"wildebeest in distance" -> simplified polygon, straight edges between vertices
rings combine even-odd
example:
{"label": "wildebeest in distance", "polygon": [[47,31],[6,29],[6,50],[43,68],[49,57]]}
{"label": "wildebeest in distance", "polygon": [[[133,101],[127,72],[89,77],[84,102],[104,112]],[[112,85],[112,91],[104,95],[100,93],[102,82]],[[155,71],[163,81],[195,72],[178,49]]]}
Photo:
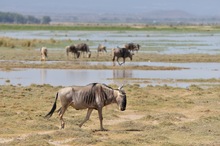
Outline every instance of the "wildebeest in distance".
{"label": "wildebeest in distance", "polygon": [[67,46],[65,47],[67,56],[69,59],[69,53],[73,53],[74,57],[75,58],[79,58],[80,57],[80,53],[76,47],[77,46],[72,45],[71,46]]}
{"label": "wildebeest in distance", "polygon": [[139,48],[140,50],[140,45],[138,44],[132,43],[128,43],[127,45],[126,43],[124,47],[129,50],[133,52],[136,51],[138,52]]}
{"label": "wildebeest in distance", "polygon": [[105,46],[101,44],[100,43],[97,49],[97,57],[99,56],[99,52],[100,53],[106,52],[107,54],[106,46]]}
{"label": "wildebeest in distance", "polygon": [[48,51],[46,47],[42,47],[40,50],[41,56],[41,61],[46,61],[46,60],[48,56]]}
{"label": "wildebeest in distance", "polygon": [[[132,60],[132,56],[135,54],[131,52],[127,49],[125,48],[113,48],[112,51],[112,56],[113,56],[112,60],[114,65],[115,65],[114,61],[115,63],[115,57],[119,65],[121,65],[125,63],[125,60],[127,57],[131,59],[129,60]],[[123,62],[121,63],[119,62],[119,58],[123,58]]]}
{"label": "wildebeest in distance", "polygon": [[91,52],[88,45],[85,43],[82,43],[78,44],[75,46],[78,51],[82,52],[84,58],[84,53],[86,53],[88,58],[92,57],[91,56]]}
{"label": "wildebeest in distance", "polygon": [[61,122],[61,128],[64,128],[65,124],[64,119],[63,121],[63,116],[68,107],[71,106],[77,110],[86,109],[87,109],[87,114],[84,120],[80,123],[79,127],[80,127],[89,119],[93,109],[98,110],[98,112],[100,123],[100,130],[105,130],[103,126],[103,120],[102,111],[103,107],[112,103],[117,103],[118,107],[119,105],[119,110],[124,111],[126,108],[126,102],[127,102],[126,98],[126,94],[122,88],[123,86],[119,87],[118,89],[114,89],[104,84],[96,83],[92,83],[85,86],[78,86],[66,87],[61,89],[57,92],[53,106],[50,112],[44,117],[49,118],[50,118],[56,109],[56,104],[58,97],[60,100],[62,105],[58,112]]}

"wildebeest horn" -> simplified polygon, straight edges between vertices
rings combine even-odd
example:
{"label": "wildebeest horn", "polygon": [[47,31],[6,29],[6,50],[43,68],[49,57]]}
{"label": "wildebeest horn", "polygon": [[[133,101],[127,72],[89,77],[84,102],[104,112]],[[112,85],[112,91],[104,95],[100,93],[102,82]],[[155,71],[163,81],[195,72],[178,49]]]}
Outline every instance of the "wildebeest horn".
{"label": "wildebeest horn", "polygon": [[122,89],[124,85],[122,83],[122,86],[117,89],[120,90]]}

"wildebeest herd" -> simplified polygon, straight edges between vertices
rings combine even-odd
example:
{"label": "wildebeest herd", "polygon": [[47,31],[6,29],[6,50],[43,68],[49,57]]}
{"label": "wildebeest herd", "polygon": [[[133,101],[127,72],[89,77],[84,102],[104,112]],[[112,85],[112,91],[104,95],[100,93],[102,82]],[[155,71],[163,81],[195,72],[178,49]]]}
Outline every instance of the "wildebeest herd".
{"label": "wildebeest herd", "polygon": [[[61,108],[58,109],[58,113],[60,118],[61,124],[61,128],[64,128],[65,124],[63,117],[65,112],[70,105],[77,110],[83,109],[87,109],[87,113],[85,119],[80,123],[80,127],[87,121],[88,121],[93,110],[94,109],[98,111],[99,118],[100,122],[100,130],[105,130],[103,126],[103,120],[102,111],[103,107],[112,103],[117,103],[117,104],[122,112],[126,109],[126,94],[122,86],[117,89],[114,89],[104,84],[96,83],[92,83],[85,86],[75,86],[67,87],[60,89],[57,93],[55,97],[55,101],[52,108],[49,113],[44,117],[50,118],[56,109],[56,103],[59,98],[61,103]],[[131,60],[133,55],[134,55],[134,51],[138,51],[140,48],[139,44],[132,43],[124,44],[124,47],[118,47],[112,49],[112,59],[113,63],[117,61],[119,65],[124,64],[127,57]],[[83,58],[86,55],[89,59],[91,56],[91,52],[88,45],[85,42],[80,44],[67,46],[65,47],[67,58],[69,58],[71,53],[75,59],[79,58],[82,53]],[[40,50],[41,54],[41,61],[45,61],[48,55],[48,51],[46,47],[42,47]],[[99,55],[99,53],[107,53],[107,49],[105,45],[99,44],[97,50],[97,58]],[[122,63],[119,62],[119,58],[123,59]]]}
{"label": "wildebeest herd", "polygon": [[[125,59],[127,58],[131,58],[129,59],[132,60],[132,56],[134,55],[134,51],[138,52],[140,48],[140,45],[135,43],[128,43],[123,46],[124,47],[119,47],[111,49],[112,53],[112,60],[115,66],[115,58],[120,66],[121,65],[125,63]],[[68,59],[69,59],[71,53],[75,59],[79,58],[82,53],[83,58],[84,56],[85,58],[85,54],[89,59],[91,56],[92,55],[88,45],[85,43],[81,43],[79,44],[67,46],[65,48],[66,54]],[[41,54],[41,61],[45,61],[47,59],[48,55],[48,51],[46,47],[42,47],[40,50]],[[97,57],[98,57],[100,53],[107,53],[107,47],[101,44],[99,44],[97,48]],[[123,60],[123,62],[121,63],[119,62],[119,58],[122,58]]]}
{"label": "wildebeest herd", "polygon": [[[124,111],[126,108],[127,100],[125,91],[122,89],[123,85],[114,90],[112,87],[99,83],[92,83],[85,86],[72,86],[61,88],[56,94],[54,103],[49,113],[44,118],[50,118],[56,110],[56,103],[59,98],[61,103],[61,107],[57,111],[61,122],[61,126],[62,130],[65,126],[65,123],[63,119],[64,114],[68,107],[71,106],[77,110],[87,109],[87,113],[85,118],[79,125],[80,128],[85,122],[89,120],[91,114],[94,109],[98,111],[99,118],[100,124],[100,130],[106,130],[103,126],[103,121],[102,110],[104,106],[114,103],[116,103],[121,111]],[[129,43],[124,45],[126,46],[119,48],[121,47],[113,48],[112,51],[112,61],[118,60],[117,61],[120,66],[125,62],[125,58],[129,57],[131,61],[135,51],[137,51],[141,48],[139,44]],[[74,58],[79,58],[81,54],[86,54],[90,59],[91,55],[91,52],[88,45],[83,43],[76,45],[71,45],[66,47],[66,54],[68,58],[70,54],[74,55]],[[47,48],[42,46],[41,50],[41,54],[42,60],[46,60],[47,54]],[[106,46],[99,44],[97,51],[97,58],[100,52],[107,52]],[[123,62],[119,64],[119,58],[123,58]]]}

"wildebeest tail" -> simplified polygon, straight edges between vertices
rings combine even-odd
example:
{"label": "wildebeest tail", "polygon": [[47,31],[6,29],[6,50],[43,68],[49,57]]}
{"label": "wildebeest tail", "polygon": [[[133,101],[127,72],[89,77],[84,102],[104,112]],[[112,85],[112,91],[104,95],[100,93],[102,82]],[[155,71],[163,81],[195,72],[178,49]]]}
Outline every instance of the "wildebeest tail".
{"label": "wildebeest tail", "polygon": [[58,91],[56,95],[55,101],[51,110],[45,117],[46,118],[50,118],[53,114],[56,109],[56,103],[58,96]]}

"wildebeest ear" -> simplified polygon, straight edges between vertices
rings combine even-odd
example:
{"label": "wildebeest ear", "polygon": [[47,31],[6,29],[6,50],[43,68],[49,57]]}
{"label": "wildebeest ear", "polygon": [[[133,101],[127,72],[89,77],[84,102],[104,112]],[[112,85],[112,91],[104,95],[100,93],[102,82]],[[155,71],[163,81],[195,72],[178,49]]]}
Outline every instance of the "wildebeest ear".
{"label": "wildebeest ear", "polygon": [[118,90],[121,90],[122,89],[124,85],[122,83],[122,86],[118,87]]}

